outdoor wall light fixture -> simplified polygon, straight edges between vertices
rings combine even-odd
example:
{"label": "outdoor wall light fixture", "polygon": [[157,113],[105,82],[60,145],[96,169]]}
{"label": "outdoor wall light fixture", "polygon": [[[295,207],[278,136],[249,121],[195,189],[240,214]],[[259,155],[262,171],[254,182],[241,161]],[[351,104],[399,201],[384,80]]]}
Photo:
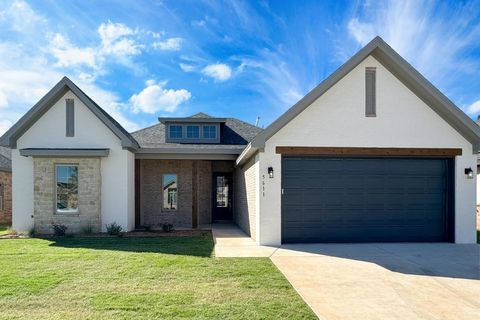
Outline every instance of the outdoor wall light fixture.
{"label": "outdoor wall light fixture", "polygon": [[274,178],[274,172],[273,167],[268,167],[268,172],[269,178]]}
{"label": "outdoor wall light fixture", "polygon": [[474,177],[474,173],[472,169],[473,168],[465,168],[464,172],[465,172],[466,177],[469,179],[473,179]]}

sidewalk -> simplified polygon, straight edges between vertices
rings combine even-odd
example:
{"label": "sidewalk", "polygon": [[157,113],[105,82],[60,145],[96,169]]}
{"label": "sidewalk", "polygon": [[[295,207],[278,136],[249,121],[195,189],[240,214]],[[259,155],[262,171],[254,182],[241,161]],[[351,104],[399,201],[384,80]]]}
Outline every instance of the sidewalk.
{"label": "sidewalk", "polygon": [[215,247],[215,257],[270,257],[277,249],[276,247],[258,246],[255,241],[242,231],[239,227],[232,223],[216,223],[212,225],[212,231]]}

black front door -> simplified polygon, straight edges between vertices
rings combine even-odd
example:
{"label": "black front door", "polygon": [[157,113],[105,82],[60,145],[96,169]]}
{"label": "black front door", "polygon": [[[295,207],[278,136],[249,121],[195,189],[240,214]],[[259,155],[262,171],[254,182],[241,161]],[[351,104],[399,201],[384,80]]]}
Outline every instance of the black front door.
{"label": "black front door", "polygon": [[213,208],[212,216],[214,221],[219,220],[232,220],[232,173],[213,173],[213,201],[212,210]]}

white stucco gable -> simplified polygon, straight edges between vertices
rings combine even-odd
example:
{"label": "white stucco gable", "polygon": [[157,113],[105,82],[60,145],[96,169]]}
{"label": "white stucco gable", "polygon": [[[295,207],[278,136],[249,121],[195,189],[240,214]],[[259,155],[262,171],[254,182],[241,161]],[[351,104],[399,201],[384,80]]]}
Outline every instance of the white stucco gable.
{"label": "white stucco gable", "polygon": [[[121,141],[91,110],[70,90],[69,90],[55,103],[24,132],[17,140],[17,149],[28,148],[117,148],[121,149]],[[74,103],[74,133],[73,137],[66,137],[66,99],[73,99]]]}
{"label": "white stucco gable", "polygon": [[[77,157],[96,157],[101,159],[100,169],[101,179],[101,213],[101,227],[105,231],[105,224],[115,222],[121,225],[124,230],[133,230],[134,224],[134,152],[138,147],[136,140],[100,107],[67,78],[64,78],[46,95],[0,139],[0,144],[12,148],[12,213],[13,227],[21,232],[33,228],[34,217],[34,157],[58,159],[64,158],[73,159]],[[67,136],[66,128],[67,118],[66,99],[73,99],[74,117],[74,135]]]}
{"label": "white stucco gable", "polygon": [[[464,172],[467,167],[476,170],[477,151],[480,139],[480,128],[460,110],[422,77],[412,74],[408,75],[399,71],[400,66],[394,66],[395,61],[386,58],[382,54],[385,48],[390,55],[392,50],[381,40],[376,39],[353,58],[354,63],[348,62],[257,136],[237,160],[237,164],[241,165],[253,155],[259,152],[259,173],[265,176],[270,166],[276,173],[273,179],[262,179],[262,191],[259,195],[259,230],[256,242],[263,245],[277,245],[281,244],[282,180],[282,155],[277,152],[277,147],[322,147],[427,149],[432,148],[461,149],[461,155],[455,157],[454,173],[455,177],[455,243],[475,243],[475,225],[476,183],[475,179],[467,179]],[[366,97],[365,86],[366,68],[372,67],[376,69],[376,117],[366,117]],[[399,63],[405,67],[406,62],[402,59]]]}

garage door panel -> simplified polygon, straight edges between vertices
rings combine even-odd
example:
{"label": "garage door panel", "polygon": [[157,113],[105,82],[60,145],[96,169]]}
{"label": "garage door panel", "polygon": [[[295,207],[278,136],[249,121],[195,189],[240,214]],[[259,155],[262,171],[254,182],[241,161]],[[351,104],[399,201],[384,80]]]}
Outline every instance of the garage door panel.
{"label": "garage door panel", "polygon": [[282,159],[282,184],[284,191],[282,198],[282,242],[356,242],[379,241],[444,241],[446,236],[446,218],[447,184],[446,173],[447,163],[445,159],[391,159],[319,158],[298,157]]}

